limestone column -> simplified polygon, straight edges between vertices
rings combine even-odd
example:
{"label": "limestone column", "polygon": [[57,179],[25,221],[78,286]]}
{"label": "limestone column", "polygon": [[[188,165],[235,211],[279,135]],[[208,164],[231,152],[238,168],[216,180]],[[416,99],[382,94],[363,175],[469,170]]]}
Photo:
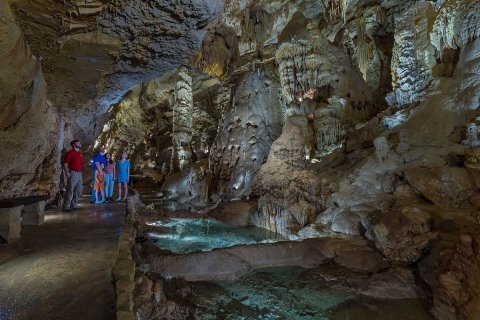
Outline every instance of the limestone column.
{"label": "limestone column", "polygon": [[191,149],[190,145],[192,140],[192,113],[193,107],[192,84],[192,78],[189,71],[186,67],[180,67],[178,71],[178,79],[175,86],[175,97],[173,109],[173,145],[172,162],[171,167],[172,171],[183,170],[191,161]]}

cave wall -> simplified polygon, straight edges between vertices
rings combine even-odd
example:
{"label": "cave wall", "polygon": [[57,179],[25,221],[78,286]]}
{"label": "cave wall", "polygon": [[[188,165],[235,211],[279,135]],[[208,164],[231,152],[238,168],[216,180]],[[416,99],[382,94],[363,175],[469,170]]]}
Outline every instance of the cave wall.
{"label": "cave wall", "polygon": [[[431,291],[431,313],[438,319],[470,319],[478,313],[480,280],[478,215],[480,187],[478,137],[480,94],[480,4],[478,0],[413,1],[335,1],[301,0],[220,1],[202,0],[170,1],[110,1],[89,6],[68,1],[0,0],[0,182],[1,198],[33,192],[55,192],[62,150],[71,138],[79,138],[93,149],[104,143],[116,159],[124,148],[129,152],[135,170],[163,184],[161,191],[204,206],[224,200],[252,199],[257,202],[257,210],[250,218],[251,223],[280,233],[292,239],[316,237],[358,237],[374,248],[391,267],[415,268],[419,280],[426,283]],[[180,67],[188,70],[188,121],[175,121],[175,108],[183,93],[178,79]],[[180,163],[179,145],[189,152],[188,162]],[[184,131],[175,131],[174,125],[181,125]]]}
{"label": "cave wall", "polygon": [[264,70],[257,69],[249,72],[240,77],[231,94],[230,104],[223,114],[218,129],[217,136],[210,150],[209,164],[213,178],[217,183],[213,191],[222,197],[231,198],[250,195],[253,178],[260,167],[265,161],[272,143],[279,136],[284,119],[284,112],[278,90],[278,84],[275,79]]}
{"label": "cave wall", "polygon": [[0,4],[0,66],[0,120],[1,127],[0,136],[0,160],[4,164],[0,170],[0,191],[1,197],[10,197],[32,192],[47,193],[54,189],[59,177],[59,159],[65,135],[65,122],[55,111],[51,103],[46,100],[46,85],[42,70],[42,60],[32,55],[30,48],[16,22],[7,2],[3,1]]}

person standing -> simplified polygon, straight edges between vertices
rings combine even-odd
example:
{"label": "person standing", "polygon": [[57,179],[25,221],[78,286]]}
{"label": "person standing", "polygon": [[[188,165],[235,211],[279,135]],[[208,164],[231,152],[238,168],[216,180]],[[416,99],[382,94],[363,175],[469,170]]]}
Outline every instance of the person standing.
{"label": "person standing", "polygon": [[105,193],[106,201],[113,201],[114,177],[115,179],[116,173],[116,164],[113,160],[110,154],[106,154],[107,164],[105,170]]}
{"label": "person standing", "polygon": [[[100,203],[104,203],[106,198],[105,195],[104,189],[105,185],[105,177],[104,166],[102,162],[100,165],[100,169],[96,171],[94,186],[95,194],[95,203],[99,204]],[[101,201],[98,196],[99,191],[100,191],[102,197]]]}
{"label": "person standing", "polygon": [[[130,162],[127,158],[127,154],[126,151],[123,151],[121,156],[121,160],[117,160],[117,170],[118,192],[118,196],[117,201],[127,200],[126,199],[128,195],[128,184],[130,173]],[[124,190],[125,198],[122,198],[122,185],[124,186]]]}
{"label": "person standing", "polygon": [[67,180],[66,193],[66,197],[63,204],[63,211],[71,211],[76,208],[78,200],[79,200],[82,194],[82,186],[83,182],[82,175],[82,168],[84,157],[82,153],[80,152],[81,144],[79,140],[73,140],[70,144],[72,149],[68,151],[65,155],[64,160],[64,169]]}
{"label": "person standing", "polygon": [[[104,146],[101,146],[100,150],[99,151],[94,157],[92,161],[92,178],[93,182],[95,182],[96,172],[98,170],[100,170],[100,165],[103,164],[105,168],[106,164],[106,160],[105,153],[106,155],[106,150]],[[91,203],[95,203],[96,202],[96,198],[95,194],[96,194],[94,187],[92,187],[91,196]]]}

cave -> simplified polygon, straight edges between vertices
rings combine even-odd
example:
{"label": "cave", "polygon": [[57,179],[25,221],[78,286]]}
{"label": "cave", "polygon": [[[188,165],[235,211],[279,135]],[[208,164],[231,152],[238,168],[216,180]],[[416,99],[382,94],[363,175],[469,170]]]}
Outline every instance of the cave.
{"label": "cave", "polygon": [[0,0],[0,279],[0,319],[99,319],[138,320],[173,319],[480,320],[480,10],[480,0],[393,0],[387,1],[327,0]]}

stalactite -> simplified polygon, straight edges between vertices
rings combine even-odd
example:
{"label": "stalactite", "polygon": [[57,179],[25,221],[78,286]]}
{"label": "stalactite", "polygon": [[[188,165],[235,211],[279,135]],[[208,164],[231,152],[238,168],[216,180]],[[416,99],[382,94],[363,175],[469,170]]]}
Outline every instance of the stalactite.
{"label": "stalactite", "polygon": [[193,57],[192,62],[193,65],[200,70],[205,73],[218,78],[224,78],[229,71],[234,60],[237,56],[238,44],[235,32],[224,26],[216,26],[214,33],[210,33],[203,39],[202,46],[198,54]]}
{"label": "stalactite", "polygon": [[363,76],[364,80],[367,80],[367,69],[370,62],[373,57],[373,47],[371,43],[369,38],[366,33],[366,18],[362,17],[356,20],[357,28],[357,59],[360,70]]}
{"label": "stalactite", "polygon": [[380,6],[378,5],[371,8],[375,17],[375,21],[380,25],[384,25],[385,23],[386,17],[385,10]]}
{"label": "stalactite", "polygon": [[254,4],[254,5],[246,9],[245,8],[243,20],[241,21],[242,37],[242,41],[246,42],[250,44],[255,42],[257,51],[261,51],[263,44],[267,39],[268,35],[269,35],[276,17],[264,10],[260,5]]}
{"label": "stalactite", "polygon": [[316,49],[307,40],[296,40],[291,43],[283,43],[279,48],[276,54],[276,59],[279,66],[279,70],[283,93],[290,102],[296,98],[303,97],[307,92],[311,94],[316,88],[327,84],[337,79],[336,72],[332,71],[332,67],[326,56],[319,53],[323,51],[320,46]]}
{"label": "stalactite", "polygon": [[314,118],[314,126],[316,134],[316,147],[319,152],[327,151],[330,146],[335,145],[339,141],[341,134],[341,121],[337,118],[336,114],[336,110],[332,108],[320,108],[315,111]]}
{"label": "stalactite", "polygon": [[343,22],[345,23],[346,21],[346,17],[348,6],[348,0],[322,0],[323,8],[324,6],[324,12],[323,10],[324,17],[327,22],[331,22],[336,21],[339,16],[341,16]]}
{"label": "stalactite", "polygon": [[437,50],[440,57],[445,49],[456,49],[464,46],[480,36],[480,1],[478,0],[466,1],[454,0],[450,0],[444,2],[439,11],[433,26],[433,29],[430,36],[431,38],[431,42]]}

